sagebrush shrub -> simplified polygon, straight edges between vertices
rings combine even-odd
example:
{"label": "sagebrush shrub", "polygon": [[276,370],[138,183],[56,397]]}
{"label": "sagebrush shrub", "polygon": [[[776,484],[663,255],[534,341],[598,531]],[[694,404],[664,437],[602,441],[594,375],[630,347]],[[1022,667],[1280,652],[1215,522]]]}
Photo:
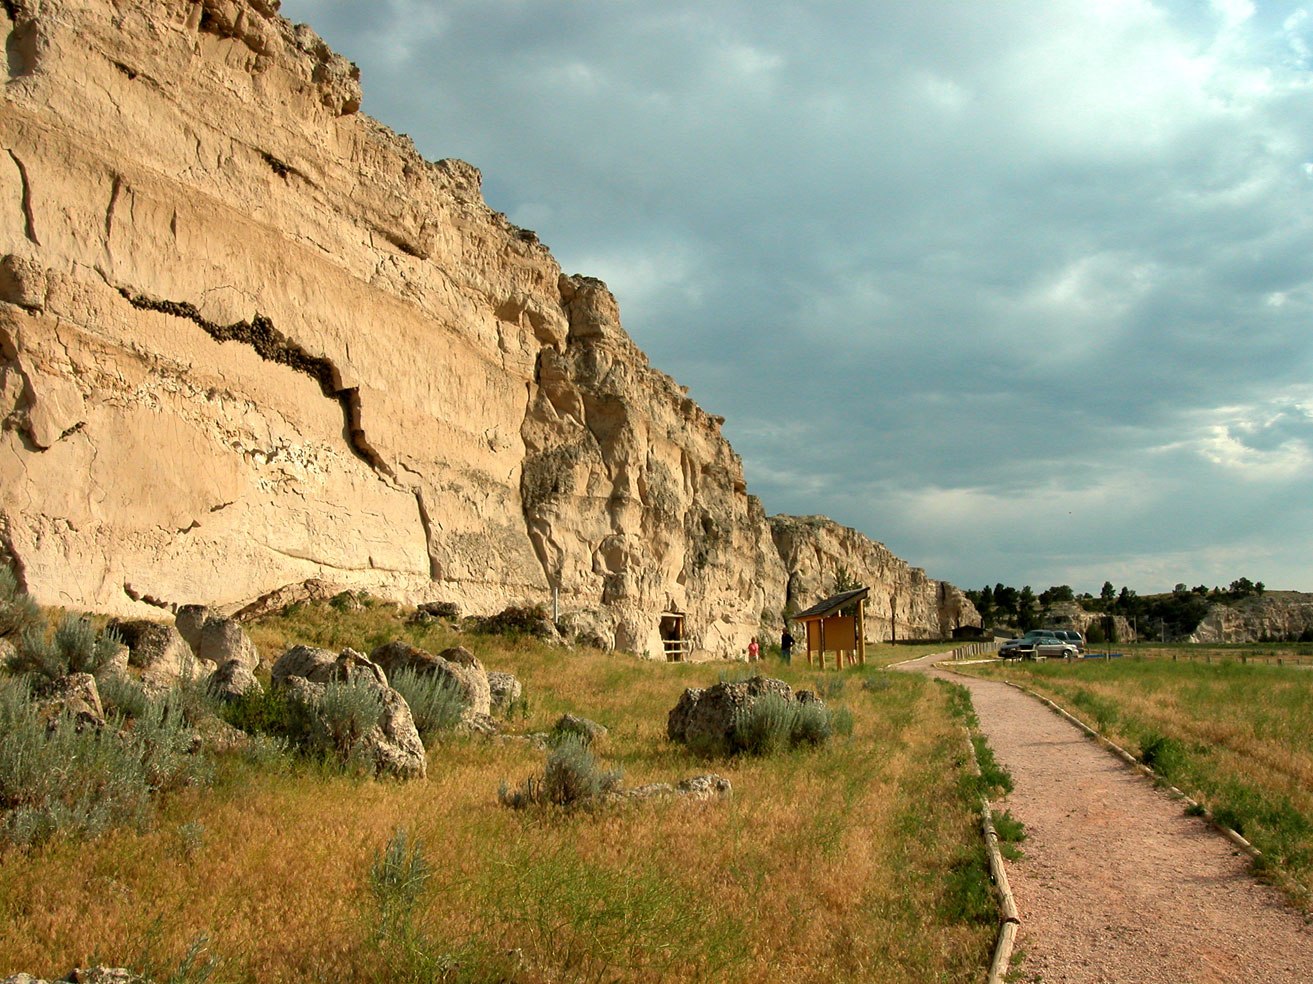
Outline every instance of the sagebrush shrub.
{"label": "sagebrush shrub", "polygon": [[754,755],[770,755],[791,747],[799,713],[799,704],[779,694],[771,692],[760,696],[735,714],[733,726],[734,750]]}
{"label": "sagebrush shrub", "polygon": [[544,794],[549,802],[568,807],[583,805],[596,800],[604,793],[617,789],[623,774],[617,770],[601,770],[589,748],[576,736],[565,736],[548,755],[543,782]]}
{"label": "sagebrush shrub", "polygon": [[29,630],[39,627],[42,621],[40,609],[31,597],[19,589],[17,579],[12,570],[7,566],[0,565],[0,638],[20,637]]}
{"label": "sagebrush shrub", "polygon": [[735,714],[730,752],[762,756],[769,755],[804,745],[822,746],[835,734],[850,735],[852,728],[852,714],[845,709],[831,709],[818,701],[797,701],[772,692],[762,695]]}
{"label": "sagebrush shrub", "polygon": [[460,723],[465,707],[465,699],[458,685],[448,678],[406,667],[393,673],[389,684],[403,697],[410,709],[413,720],[422,740],[427,743],[432,737],[455,728]]}
{"label": "sagebrush shrub", "polygon": [[541,779],[530,777],[519,790],[511,791],[504,782],[499,791],[499,800],[505,805],[514,808],[523,808],[534,805],[550,804],[570,809],[595,805],[608,793],[618,789],[622,779],[621,770],[602,770],[590,750],[576,735],[566,735],[548,754],[544,773]]}
{"label": "sagebrush shrub", "polygon": [[362,681],[334,681],[327,684],[318,707],[319,736],[323,749],[345,759],[349,758],[359,741],[380,722],[383,711],[382,697],[376,687]]}
{"label": "sagebrush shrub", "polygon": [[52,637],[43,632],[40,627],[30,627],[23,634],[8,662],[10,671],[53,681],[73,673],[97,673],[107,665],[123,643],[121,639],[112,629],[98,635],[88,618],[66,613],[61,619]]}
{"label": "sagebrush shrub", "polygon": [[398,827],[382,850],[376,852],[369,876],[370,889],[380,912],[379,935],[385,937],[408,928],[414,911],[431,876],[431,868],[424,855],[421,839],[410,836],[404,827]]}
{"label": "sagebrush shrub", "polygon": [[78,727],[73,715],[66,713],[49,722],[33,701],[29,682],[17,678],[0,681],[0,752],[0,841],[21,844],[41,843],[55,836],[94,836],[113,826],[141,823],[151,812],[151,795],[207,778],[205,761],[192,753],[193,735],[167,701],[152,702],[130,731]]}

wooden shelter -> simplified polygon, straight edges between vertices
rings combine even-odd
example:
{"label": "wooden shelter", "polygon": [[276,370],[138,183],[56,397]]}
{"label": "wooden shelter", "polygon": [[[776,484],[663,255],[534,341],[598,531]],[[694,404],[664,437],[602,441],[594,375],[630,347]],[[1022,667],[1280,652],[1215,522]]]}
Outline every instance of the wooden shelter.
{"label": "wooden shelter", "polygon": [[[826,668],[825,653],[834,652],[836,668],[843,669],[846,654],[849,666],[855,663],[865,666],[864,624],[864,608],[871,589],[863,587],[834,595],[793,616],[793,620],[804,624],[808,663],[813,666],[813,655],[819,656],[821,670]],[[840,613],[856,605],[856,614],[846,615]]]}

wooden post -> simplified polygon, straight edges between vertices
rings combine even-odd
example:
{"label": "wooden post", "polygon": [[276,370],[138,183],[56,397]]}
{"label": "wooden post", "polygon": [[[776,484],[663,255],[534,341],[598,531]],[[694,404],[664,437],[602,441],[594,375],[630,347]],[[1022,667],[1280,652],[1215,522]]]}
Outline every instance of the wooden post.
{"label": "wooden post", "polygon": [[860,599],[858,603],[857,634],[857,640],[856,638],[858,661],[860,666],[865,666],[864,619],[864,615],[865,599]]}

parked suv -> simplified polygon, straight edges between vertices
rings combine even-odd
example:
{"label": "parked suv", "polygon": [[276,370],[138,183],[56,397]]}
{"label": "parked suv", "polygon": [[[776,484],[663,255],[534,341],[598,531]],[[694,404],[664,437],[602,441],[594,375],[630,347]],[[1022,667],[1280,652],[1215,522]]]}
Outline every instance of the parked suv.
{"label": "parked suv", "polygon": [[1056,630],[1054,633],[1057,637],[1071,643],[1082,654],[1085,650],[1085,641],[1080,632],[1072,630]]}
{"label": "parked suv", "polygon": [[1034,658],[1036,643],[1042,640],[1065,642],[1058,637],[1055,630],[1043,629],[1033,629],[1027,631],[1022,637],[1008,641],[1001,646],[998,651],[1000,658],[1009,659]]}

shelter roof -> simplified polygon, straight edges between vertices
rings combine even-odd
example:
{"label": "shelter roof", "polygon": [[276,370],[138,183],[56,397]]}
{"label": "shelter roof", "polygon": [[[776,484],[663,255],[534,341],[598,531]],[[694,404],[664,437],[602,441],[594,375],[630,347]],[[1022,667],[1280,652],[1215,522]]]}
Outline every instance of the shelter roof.
{"label": "shelter roof", "polygon": [[802,620],[825,617],[848,605],[860,600],[864,601],[869,596],[870,588],[868,586],[836,594],[793,616],[793,620]]}

